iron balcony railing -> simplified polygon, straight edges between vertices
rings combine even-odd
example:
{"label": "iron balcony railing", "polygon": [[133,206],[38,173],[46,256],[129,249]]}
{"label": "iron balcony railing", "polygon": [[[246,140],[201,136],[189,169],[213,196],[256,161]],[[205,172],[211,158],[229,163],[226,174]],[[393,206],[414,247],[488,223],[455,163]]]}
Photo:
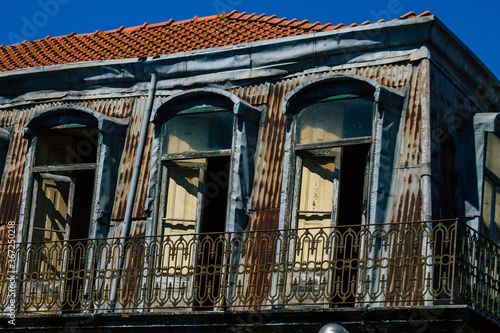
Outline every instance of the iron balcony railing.
{"label": "iron balcony railing", "polygon": [[[215,310],[226,311],[272,309],[309,309],[342,306],[352,307],[377,305],[404,306],[447,304],[466,304],[494,320],[499,321],[500,307],[500,248],[457,220],[420,222],[320,228],[224,233],[172,235],[128,238],[123,246],[117,238],[25,243],[14,246],[2,245],[0,254],[1,282],[0,311],[7,312],[13,304],[17,313],[64,313],[145,312]],[[110,291],[112,283],[118,286],[114,298]]]}

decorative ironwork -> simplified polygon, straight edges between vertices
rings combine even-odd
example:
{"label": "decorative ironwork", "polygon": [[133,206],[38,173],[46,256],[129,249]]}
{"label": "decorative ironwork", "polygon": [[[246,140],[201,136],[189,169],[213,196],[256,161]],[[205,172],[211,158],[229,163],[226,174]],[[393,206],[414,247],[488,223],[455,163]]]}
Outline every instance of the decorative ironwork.
{"label": "decorative ironwork", "polygon": [[[6,264],[11,257],[7,245],[2,245],[0,253],[1,283],[0,309],[4,311],[7,307],[6,291],[11,274],[15,275],[18,286],[16,304],[18,312],[54,313],[69,312],[133,312],[190,311],[219,309],[229,311],[246,309],[255,310],[266,308],[316,308],[338,306],[366,306],[372,303],[399,306],[446,304],[467,304],[498,322],[500,318],[500,248],[460,222],[452,221],[440,221],[247,232],[136,237],[127,239],[123,247],[117,238],[75,240],[59,242],[27,243],[16,244],[15,255],[18,272],[11,272]],[[119,279],[119,288],[115,299],[110,299],[110,287],[113,279]],[[125,264],[117,270],[116,262],[121,255]]]}

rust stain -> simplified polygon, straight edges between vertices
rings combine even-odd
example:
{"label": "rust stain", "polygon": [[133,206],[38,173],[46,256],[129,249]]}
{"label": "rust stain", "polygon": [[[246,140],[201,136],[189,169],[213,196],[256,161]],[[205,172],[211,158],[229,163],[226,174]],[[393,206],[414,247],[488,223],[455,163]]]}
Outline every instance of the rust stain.
{"label": "rust stain", "polygon": [[[130,120],[128,132],[125,142],[120,171],[118,178],[115,200],[112,216],[112,220],[120,220],[124,218],[130,182],[132,176],[133,166],[139,138],[142,119],[142,113],[145,107],[146,97],[140,97],[135,100],[128,112],[130,116]],[[137,203],[132,214],[132,218],[138,218],[143,217],[142,209],[137,208],[141,202],[143,207],[145,195],[148,181],[145,178],[144,173],[149,173],[149,168],[146,170],[150,160],[150,148],[152,140],[152,126],[151,124],[148,138],[146,142],[143,159],[145,162],[140,174],[136,199]]]}

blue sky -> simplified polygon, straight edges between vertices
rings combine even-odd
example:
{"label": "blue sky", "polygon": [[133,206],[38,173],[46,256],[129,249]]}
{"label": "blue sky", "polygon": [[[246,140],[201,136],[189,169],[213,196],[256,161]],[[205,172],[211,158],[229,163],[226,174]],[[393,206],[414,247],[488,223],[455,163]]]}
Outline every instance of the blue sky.
{"label": "blue sky", "polygon": [[434,14],[474,52],[496,76],[500,79],[500,21],[498,17],[500,10],[500,0],[481,0],[477,1],[463,0],[352,0],[348,1],[328,0],[310,0],[304,1],[282,0],[124,0],[117,1],[94,0],[0,0],[0,44],[8,45],[25,40],[35,40],[49,36],[61,36],[72,32],[85,33],[115,29],[121,26],[129,27],[143,24],[145,21],[151,24],[167,21],[171,18],[178,21],[196,16],[206,16],[236,9],[241,12],[274,15],[291,19],[308,20],[312,22],[331,23],[335,24],[342,23],[348,25],[354,22],[360,23],[366,20],[392,19],[413,10],[418,14],[428,9]]}

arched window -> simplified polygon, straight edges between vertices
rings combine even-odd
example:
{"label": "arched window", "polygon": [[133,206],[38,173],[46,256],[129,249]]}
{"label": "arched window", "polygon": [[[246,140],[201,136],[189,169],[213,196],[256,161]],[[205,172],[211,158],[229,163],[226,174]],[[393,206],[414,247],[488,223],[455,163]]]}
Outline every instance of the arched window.
{"label": "arched window", "polygon": [[329,227],[333,224],[340,225],[360,224],[362,216],[366,216],[366,198],[364,194],[367,187],[366,178],[373,127],[373,120],[376,110],[373,94],[373,86],[362,86],[353,88],[349,93],[333,93],[317,89],[298,100],[294,107],[297,111],[295,124],[295,188],[297,189],[291,222],[294,227]]}
{"label": "arched window", "polygon": [[[339,75],[331,77],[317,79],[296,88],[285,97],[283,111],[287,118],[287,137],[285,149],[285,162],[282,204],[280,215],[280,223],[283,228],[299,228],[289,251],[294,254],[291,264],[298,269],[277,277],[275,281],[296,281],[302,293],[311,295],[310,299],[292,299],[289,304],[322,304],[327,307],[332,301],[352,305],[355,301],[353,285],[358,273],[356,264],[359,254],[359,240],[354,236],[362,224],[384,223],[391,184],[395,142],[404,102],[403,94],[366,78],[350,75]],[[346,263],[343,267],[336,269],[327,269],[324,262],[335,261]],[[290,283],[286,288],[294,288]],[[315,297],[323,293],[323,297]]]}
{"label": "arched window", "polygon": [[26,198],[30,204],[21,221],[24,241],[56,240],[107,236],[106,226],[111,208],[118,165],[123,146],[126,121],[105,116],[85,107],[68,105],[60,106],[35,114],[26,124],[24,130],[24,137],[30,140],[30,145],[27,162],[31,173],[30,182],[30,191]]}
{"label": "arched window", "polygon": [[[157,233],[165,233],[165,228],[176,229],[175,225],[190,232],[221,231],[240,231],[246,228],[246,207],[251,191],[254,168],[254,159],[260,115],[260,111],[231,94],[221,90],[205,88],[193,90],[166,98],[153,112],[152,119],[156,126],[153,156],[154,161],[150,182],[149,200],[147,209],[151,209],[153,201],[157,195]],[[162,184],[159,188],[155,184]]]}
{"label": "arched window", "polygon": [[[285,206],[281,214],[281,224],[286,227],[304,227],[308,224],[322,226],[352,225],[377,221],[377,216],[383,216],[384,206],[375,196],[379,193],[388,192],[388,182],[373,183],[374,179],[369,179],[369,175],[375,173],[387,180],[392,166],[393,151],[404,99],[403,95],[395,90],[381,85],[369,79],[350,75],[340,75],[315,80],[296,88],[285,97],[284,110],[288,120],[288,129],[286,147],[286,159],[288,163],[285,169],[284,186],[293,192],[293,201],[291,196],[284,197]],[[374,164],[385,166],[379,170],[374,170]],[[381,211],[377,211],[377,207],[370,207],[370,202],[375,203]],[[386,152],[380,155],[382,149]]]}
{"label": "arched window", "polygon": [[[173,292],[185,299],[193,299],[192,305],[207,308],[216,304],[220,298],[219,292],[222,281],[228,277],[217,271],[227,259],[222,242],[224,232],[238,232],[246,229],[248,218],[247,205],[250,198],[254,172],[254,155],[256,148],[260,116],[260,111],[231,94],[221,90],[206,88],[193,90],[172,96],[163,101],[154,111],[151,119],[155,124],[155,133],[153,157],[148,209],[152,209],[155,202],[155,225],[152,232],[157,235],[165,235],[176,252],[188,251],[189,256],[165,257],[165,261],[156,264],[165,267],[181,267],[183,272],[187,272],[187,267],[211,267],[215,272],[187,274],[179,278],[172,277],[158,280],[158,285],[166,286],[170,285],[178,287]],[[187,295],[179,287],[183,285],[187,286]],[[198,290],[196,294],[191,294],[193,289]]]}
{"label": "arched window", "polygon": [[[19,236],[25,244],[26,262],[19,263],[28,277],[22,286],[23,290],[21,303],[31,310],[41,311],[58,307],[71,309],[80,308],[80,300],[76,298],[77,289],[86,294],[83,277],[68,280],[59,278],[69,271],[90,270],[84,263],[88,263],[86,256],[92,256],[91,252],[84,250],[87,238],[106,237],[109,229],[109,220],[115,191],[118,168],[123,147],[126,125],[124,121],[105,116],[85,107],[68,105],[55,107],[38,113],[28,120],[24,129],[24,137],[30,140],[29,150],[27,156],[28,176],[19,228]],[[44,299],[48,304],[33,304],[33,299]],[[43,276],[54,277],[48,279]]]}

